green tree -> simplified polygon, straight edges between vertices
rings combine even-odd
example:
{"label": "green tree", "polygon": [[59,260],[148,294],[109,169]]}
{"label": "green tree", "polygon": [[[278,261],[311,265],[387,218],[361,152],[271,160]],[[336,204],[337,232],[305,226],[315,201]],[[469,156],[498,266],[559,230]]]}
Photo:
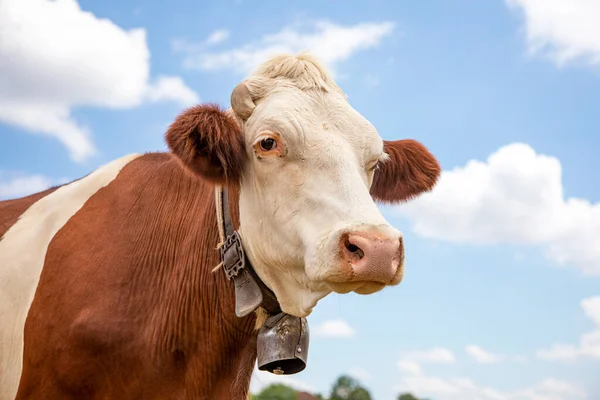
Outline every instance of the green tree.
{"label": "green tree", "polygon": [[351,392],[349,397],[347,398],[350,400],[372,400],[371,396],[368,390],[362,387],[359,387],[355,389],[355,390]]}
{"label": "green tree", "polygon": [[265,388],[259,393],[255,397],[256,400],[297,400],[297,392],[293,389],[283,384],[271,384]]}
{"label": "green tree", "polygon": [[342,375],[337,379],[332,388],[331,394],[329,400],[373,400],[368,390],[360,385],[360,383],[355,379],[351,377],[346,375]]}
{"label": "green tree", "polygon": [[423,398],[419,398],[410,393],[403,393],[398,395],[397,400],[428,400],[430,399]]}
{"label": "green tree", "polygon": [[398,396],[397,400],[418,400],[420,399],[416,397],[410,393],[403,393]]}

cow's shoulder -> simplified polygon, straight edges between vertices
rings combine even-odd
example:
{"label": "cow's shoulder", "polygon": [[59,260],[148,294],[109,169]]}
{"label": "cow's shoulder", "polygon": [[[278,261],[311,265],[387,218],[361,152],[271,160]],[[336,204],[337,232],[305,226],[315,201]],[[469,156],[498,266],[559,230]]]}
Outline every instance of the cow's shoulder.
{"label": "cow's shoulder", "polygon": [[[110,184],[96,191],[53,237],[49,245],[40,279],[25,327],[28,347],[24,357],[30,365],[43,365],[44,374],[81,397],[90,397],[88,393],[100,393],[107,398],[135,397],[144,398],[170,398],[185,385],[183,372],[189,356],[210,338],[214,338],[213,347],[221,342],[220,335],[211,333],[219,328],[211,325],[203,315],[212,313],[217,296],[205,291],[199,299],[196,285],[205,281],[190,274],[206,265],[212,269],[218,262],[216,222],[210,240],[200,226],[205,214],[214,217],[214,207],[207,207],[206,201],[214,198],[212,187],[184,170],[176,159],[168,153],[147,153],[126,164]],[[24,375],[22,387],[33,387],[38,380],[32,368]],[[225,282],[224,277],[209,274],[210,286],[215,287],[217,280]],[[221,354],[217,350],[210,352],[210,364],[219,360]],[[58,348],[61,356],[53,357]],[[168,395],[159,391],[168,389]]]}
{"label": "cow's shoulder", "polygon": [[[2,203],[1,222],[8,227],[0,241],[0,314],[3,318],[0,325],[0,398],[14,398],[23,364],[24,325],[29,314],[38,288],[38,283],[45,267],[45,260],[51,243],[55,237],[95,194],[111,184],[122,169],[140,155],[132,154],[109,162],[83,178],[29,197]],[[60,270],[54,278],[61,280],[64,276],[64,272]],[[77,248],[77,253],[85,253],[86,244]]]}

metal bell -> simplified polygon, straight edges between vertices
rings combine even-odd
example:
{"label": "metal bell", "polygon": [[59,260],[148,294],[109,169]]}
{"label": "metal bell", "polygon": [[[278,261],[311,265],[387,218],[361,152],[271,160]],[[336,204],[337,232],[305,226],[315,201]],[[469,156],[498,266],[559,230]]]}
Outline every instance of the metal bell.
{"label": "metal bell", "polygon": [[309,332],[307,319],[296,317],[282,312],[273,316],[269,317],[259,331],[257,342],[257,362],[259,370],[266,371],[279,375],[288,375],[298,373],[305,369],[307,360],[309,341]]}

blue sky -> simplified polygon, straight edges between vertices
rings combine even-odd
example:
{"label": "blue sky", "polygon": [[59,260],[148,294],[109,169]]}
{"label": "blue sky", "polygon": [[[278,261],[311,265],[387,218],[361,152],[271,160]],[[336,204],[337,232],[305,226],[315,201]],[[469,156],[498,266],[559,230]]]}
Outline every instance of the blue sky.
{"label": "blue sky", "polygon": [[[600,190],[598,186],[600,135],[600,3],[582,0],[537,0],[350,2],[333,1],[273,2],[224,1],[219,4],[176,0],[171,2],[42,0],[5,0],[0,7],[0,38],[10,38],[0,48],[0,199],[24,195],[82,175],[112,159],[131,152],[164,150],[163,134],[167,126],[184,107],[202,100],[227,105],[231,90],[268,52],[311,50],[329,66],[354,107],[366,116],[386,139],[413,138],[425,144],[439,159],[445,172],[435,191],[407,205],[383,208],[390,221],[404,232],[407,249],[407,272],[402,285],[371,296],[332,295],[321,302],[309,319],[313,335],[307,371],[283,380],[298,387],[325,392],[340,373],[355,374],[378,400],[392,399],[399,392],[408,391],[437,400],[474,399],[544,400],[600,399]],[[254,390],[279,378],[258,373],[252,384]]]}

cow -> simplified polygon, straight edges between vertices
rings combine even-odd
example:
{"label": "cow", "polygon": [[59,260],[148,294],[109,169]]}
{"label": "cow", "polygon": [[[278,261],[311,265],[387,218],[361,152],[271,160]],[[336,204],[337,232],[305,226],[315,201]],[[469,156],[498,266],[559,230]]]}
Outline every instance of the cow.
{"label": "cow", "polygon": [[308,317],[320,299],[333,292],[370,294],[402,282],[405,252],[401,233],[384,218],[376,204],[399,204],[432,189],[441,175],[438,160],[416,140],[383,141],[374,126],[352,106],[327,69],[314,56],[302,53],[274,56],[263,63],[231,92],[231,108],[209,103],[190,107],[177,116],[164,135],[168,151],[130,154],[107,163],[82,178],[27,197],[0,202],[0,399],[246,399],[256,359],[257,330],[265,319],[263,307],[243,317],[236,316],[234,287],[219,267],[220,220],[217,216],[215,189],[227,189],[232,223],[242,240],[245,253],[261,282],[273,292],[283,312],[295,317]]}

